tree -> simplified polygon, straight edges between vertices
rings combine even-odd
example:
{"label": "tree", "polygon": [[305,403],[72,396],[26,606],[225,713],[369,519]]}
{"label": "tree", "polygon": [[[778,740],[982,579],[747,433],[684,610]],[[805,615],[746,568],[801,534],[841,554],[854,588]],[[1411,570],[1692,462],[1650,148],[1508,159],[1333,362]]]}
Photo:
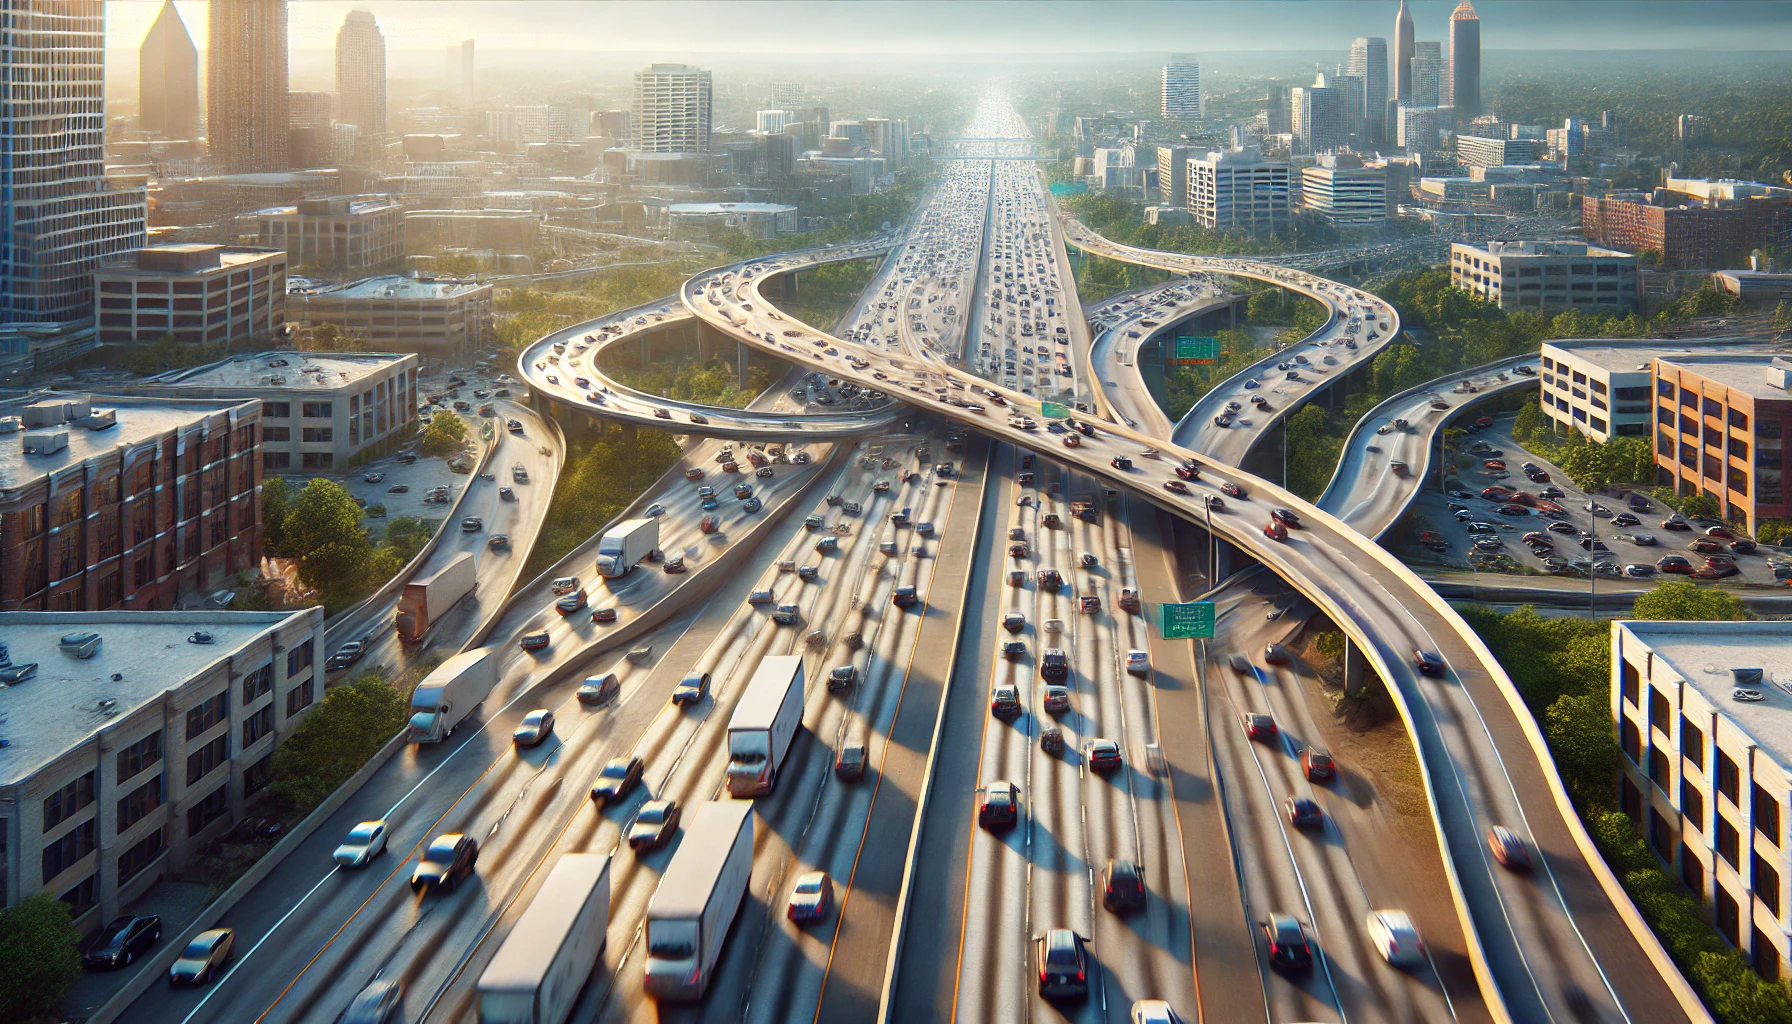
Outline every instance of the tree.
{"label": "tree", "polygon": [[459,416],[445,413],[434,416],[418,446],[418,451],[425,456],[445,456],[458,452],[466,442],[468,433],[466,425]]}
{"label": "tree", "polygon": [[293,555],[285,529],[285,523],[292,501],[292,487],[286,479],[276,476],[266,476],[264,480],[262,492],[264,543],[266,553],[275,557],[289,557]]}
{"label": "tree", "polygon": [[408,563],[430,539],[440,521],[426,521],[407,516],[392,518],[387,524],[384,535],[385,544],[389,545],[402,563]]}
{"label": "tree", "polygon": [[1609,706],[1604,696],[1564,694],[1548,706],[1543,724],[1545,735],[1564,784],[1578,805],[1610,805],[1612,782],[1619,765],[1617,746],[1613,738]]}
{"label": "tree", "polygon": [[1652,248],[1645,248],[1636,253],[1638,265],[1644,267],[1659,267],[1662,263],[1662,255],[1659,250]]}
{"label": "tree", "polygon": [[0,912],[0,1021],[28,1021],[53,1012],[65,993],[81,974],[78,946],[79,935],[73,923],[69,905],[47,893],[37,893]]}
{"label": "tree", "polygon": [[409,701],[377,673],[366,673],[350,682],[340,684],[327,692],[321,703],[310,712],[286,742],[276,749],[271,767],[271,788],[279,798],[300,812],[309,812],[345,781],[405,725]]}
{"label": "tree", "polygon": [[292,502],[283,524],[290,550],[297,556],[307,557],[329,544],[343,544],[359,551],[370,545],[360,524],[361,513],[352,496],[339,484],[329,479],[313,478]]}
{"label": "tree", "polygon": [[1535,402],[1526,402],[1518,411],[1512,430],[1514,438],[1522,443],[1528,443],[1541,434],[1553,434],[1553,426],[1548,418],[1542,412],[1539,404]]}
{"label": "tree", "polygon": [[1649,620],[1706,621],[1740,621],[1749,618],[1739,598],[1723,591],[1702,588],[1688,581],[1674,581],[1660,584],[1650,591],[1636,596],[1632,612],[1633,618]]}
{"label": "tree", "polygon": [[1720,510],[1715,500],[1705,494],[1696,494],[1685,497],[1681,502],[1679,509],[1687,518],[1718,518]]}

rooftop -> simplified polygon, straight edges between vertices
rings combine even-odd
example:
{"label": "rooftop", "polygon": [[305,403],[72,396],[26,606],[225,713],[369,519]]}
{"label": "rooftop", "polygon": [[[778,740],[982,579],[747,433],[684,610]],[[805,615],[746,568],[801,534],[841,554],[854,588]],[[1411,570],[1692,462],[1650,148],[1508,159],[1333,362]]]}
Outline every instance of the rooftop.
{"label": "rooftop", "polygon": [[174,386],[200,388],[262,388],[277,386],[287,390],[333,390],[413,356],[405,353],[323,353],[277,350],[237,355],[221,361],[190,369],[171,371],[144,379],[143,384],[161,387]]}
{"label": "rooftop", "polygon": [[[1792,622],[1774,621],[1624,621],[1616,623],[1654,651],[1655,656],[1753,739],[1780,764],[1792,764]],[[1763,682],[1745,686],[1764,696],[1760,702],[1734,700],[1732,693],[1739,687],[1730,670],[1737,668],[1762,668]]]}
{"label": "rooftop", "polygon": [[1672,361],[1706,358],[1726,359],[1765,358],[1772,346],[1757,342],[1735,341],[1664,348],[1660,341],[1614,342],[1562,339],[1543,343],[1543,348],[1593,365],[1613,373],[1643,372],[1652,373],[1652,360],[1658,357]]}
{"label": "rooftop", "polygon": [[1494,255],[1517,256],[1587,256],[1620,258],[1635,260],[1635,255],[1574,241],[1514,240],[1493,240],[1479,246],[1468,243],[1453,243],[1466,249],[1475,250]]}
{"label": "rooftop", "polygon": [[1658,360],[1661,364],[1690,372],[1757,399],[1783,400],[1792,399],[1787,383],[1792,374],[1792,361],[1766,353],[1758,354],[1731,353],[1722,355],[1694,354],[1663,356]]}
{"label": "rooftop", "polygon": [[[307,612],[159,612],[111,611],[103,612],[0,612],[0,631],[14,664],[37,663],[37,674],[22,683],[0,689],[0,738],[8,742],[0,751],[0,785],[14,785],[111,722],[128,715],[222,659],[242,650],[269,630]],[[83,660],[57,649],[62,635],[84,631],[99,632],[103,639],[94,656]],[[189,644],[186,638],[201,629],[213,635],[214,644]]]}
{"label": "rooftop", "polygon": [[22,416],[25,407],[42,402],[61,401],[79,402],[91,400],[95,411],[111,410],[117,414],[114,423],[90,428],[78,419],[43,429],[67,434],[67,446],[48,455],[24,454],[24,438],[39,428],[27,428],[0,434],[0,494],[27,486],[48,475],[84,461],[157,436],[242,403],[237,401],[213,399],[170,399],[141,397],[103,396],[50,391],[25,392],[15,392],[0,397],[0,419]]}
{"label": "rooftop", "polygon": [[671,203],[667,210],[674,214],[705,214],[710,215],[736,213],[776,214],[796,211],[796,207],[782,204],[749,202],[705,202],[701,203]]}
{"label": "rooftop", "polygon": [[[474,281],[417,279],[395,275],[389,275],[364,279],[348,283],[305,290],[306,295],[352,300],[393,299],[434,299],[449,298],[471,293],[490,286]],[[289,292],[300,290],[289,288]]]}

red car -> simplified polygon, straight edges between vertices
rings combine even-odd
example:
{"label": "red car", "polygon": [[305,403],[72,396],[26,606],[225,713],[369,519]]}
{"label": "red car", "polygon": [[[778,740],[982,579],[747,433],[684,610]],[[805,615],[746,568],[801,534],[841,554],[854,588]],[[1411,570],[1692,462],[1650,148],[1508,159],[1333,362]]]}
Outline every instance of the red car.
{"label": "red car", "polygon": [[1238,499],[1245,499],[1245,492],[1237,483],[1228,482],[1221,485],[1220,489],[1226,496]]}
{"label": "red car", "polygon": [[1526,842],[1508,828],[1501,825],[1494,825],[1488,829],[1487,841],[1494,858],[1502,865],[1513,871],[1526,872],[1531,870],[1532,865]]}
{"label": "red car", "polygon": [[1711,527],[1705,530],[1705,537],[1715,538],[1723,540],[1731,540],[1735,539],[1734,534],[1725,527],[1718,526],[1716,527]]}
{"label": "red car", "polygon": [[1695,540],[1688,545],[1689,550],[1704,554],[1715,554],[1725,551],[1725,546],[1716,539],[1703,537]]}
{"label": "red car", "polygon": [[1277,541],[1286,541],[1288,533],[1287,529],[1279,520],[1272,520],[1266,524],[1263,531],[1266,536]]}
{"label": "red car", "polygon": [[701,479],[704,475],[704,471],[700,468],[692,468],[687,470],[685,474],[688,480],[696,480]]}
{"label": "red car", "polygon": [[1272,739],[1277,733],[1277,727],[1273,716],[1267,714],[1253,713],[1245,713],[1242,718],[1242,723],[1248,739],[1255,741]]}
{"label": "red car", "polygon": [[715,532],[718,526],[718,520],[716,516],[712,515],[705,515],[700,522],[700,528],[702,532],[707,534]]}
{"label": "red car", "polygon": [[1073,448],[1079,446],[1081,442],[1080,437],[1075,434],[1068,434],[1063,437],[1063,442],[1064,446]]}
{"label": "red car", "polygon": [[1180,465],[1175,468],[1175,472],[1177,476],[1184,480],[1195,480],[1199,478],[1199,469],[1192,466]]}
{"label": "red car", "polygon": [[1164,482],[1163,486],[1169,492],[1188,495],[1189,491],[1186,485],[1180,480],[1170,480]]}
{"label": "red car", "polygon": [[1302,767],[1307,779],[1313,782],[1329,781],[1335,777],[1336,773],[1335,765],[1329,753],[1309,748],[1302,753]]}

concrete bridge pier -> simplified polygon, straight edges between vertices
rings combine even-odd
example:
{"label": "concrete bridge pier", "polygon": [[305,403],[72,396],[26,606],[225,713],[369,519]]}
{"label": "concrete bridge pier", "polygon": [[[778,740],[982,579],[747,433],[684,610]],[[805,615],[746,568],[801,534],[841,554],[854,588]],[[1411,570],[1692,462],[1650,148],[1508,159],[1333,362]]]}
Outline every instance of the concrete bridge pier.
{"label": "concrete bridge pier", "polygon": [[1343,663],[1345,696],[1352,698],[1361,698],[1367,693],[1367,685],[1366,680],[1374,676],[1373,669],[1368,668],[1368,659],[1352,637],[1346,633]]}
{"label": "concrete bridge pier", "polygon": [[738,380],[737,387],[743,390],[747,389],[750,360],[752,349],[744,343],[737,342],[737,370]]}

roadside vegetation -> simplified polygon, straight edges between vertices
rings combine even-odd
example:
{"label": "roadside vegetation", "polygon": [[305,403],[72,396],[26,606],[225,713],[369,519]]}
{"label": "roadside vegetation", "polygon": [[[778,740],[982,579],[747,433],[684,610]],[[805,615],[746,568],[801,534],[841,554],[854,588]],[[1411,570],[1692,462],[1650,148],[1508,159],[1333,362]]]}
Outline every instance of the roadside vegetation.
{"label": "roadside vegetation", "polygon": [[619,267],[590,275],[577,289],[553,290],[515,287],[501,290],[494,302],[496,338],[500,347],[512,355],[549,333],[620,310],[675,294],[685,280],[704,266],[702,260],[686,260],[649,266]]}
{"label": "roadside vegetation", "polygon": [[[1744,955],[1727,944],[1708,920],[1709,909],[1661,866],[1629,817],[1616,809],[1615,794],[1621,753],[1614,738],[1610,707],[1611,651],[1610,620],[1544,617],[1528,606],[1505,614],[1480,605],[1459,609],[1503,665],[1542,730],[1566,788],[1597,846],[1671,956],[1721,1024],[1792,1024],[1792,1003],[1782,985],[1760,979]],[[1745,619],[1746,613],[1734,595],[1675,580],[1637,597],[1632,619],[1700,621]]]}
{"label": "roadside vegetation", "polygon": [[910,172],[901,176],[893,186],[883,192],[818,201],[816,215],[831,221],[830,227],[766,239],[756,239],[737,229],[729,229],[713,239],[731,261],[840,243],[860,241],[881,231],[886,224],[895,229],[907,221],[915,206],[935,180],[933,175]]}
{"label": "roadside vegetation", "polygon": [[670,433],[642,428],[631,443],[618,432],[607,432],[600,437],[569,440],[566,459],[534,546],[519,578],[519,582],[533,579],[599,531],[676,463],[682,452]]}
{"label": "roadside vegetation", "polygon": [[60,1019],[55,1012],[58,1003],[81,974],[77,931],[72,920],[69,905],[47,892],[39,892],[0,912],[0,1020],[22,1024],[44,1024]]}
{"label": "roadside vegetation", "polygon": [[335,481],[316,477],[298,490],[282,477],[267,477],[263,486],[264,551],[270,556],[296,559],[300,581],[317,591],[328,615],[344,609],[387,582],[412,558],[433,533],[431,522],[398,516],[387,523],[380,544],[362,524],[362,511],[347,490]]}
{"label": "roadside vegetation", "polygon": [[408,696],[374,671],[331,687],[290,736],[276,750],[272,761],[270,789],[277,801],[296,818],[302,818],[321,803],[399,732],[407,720]]}

